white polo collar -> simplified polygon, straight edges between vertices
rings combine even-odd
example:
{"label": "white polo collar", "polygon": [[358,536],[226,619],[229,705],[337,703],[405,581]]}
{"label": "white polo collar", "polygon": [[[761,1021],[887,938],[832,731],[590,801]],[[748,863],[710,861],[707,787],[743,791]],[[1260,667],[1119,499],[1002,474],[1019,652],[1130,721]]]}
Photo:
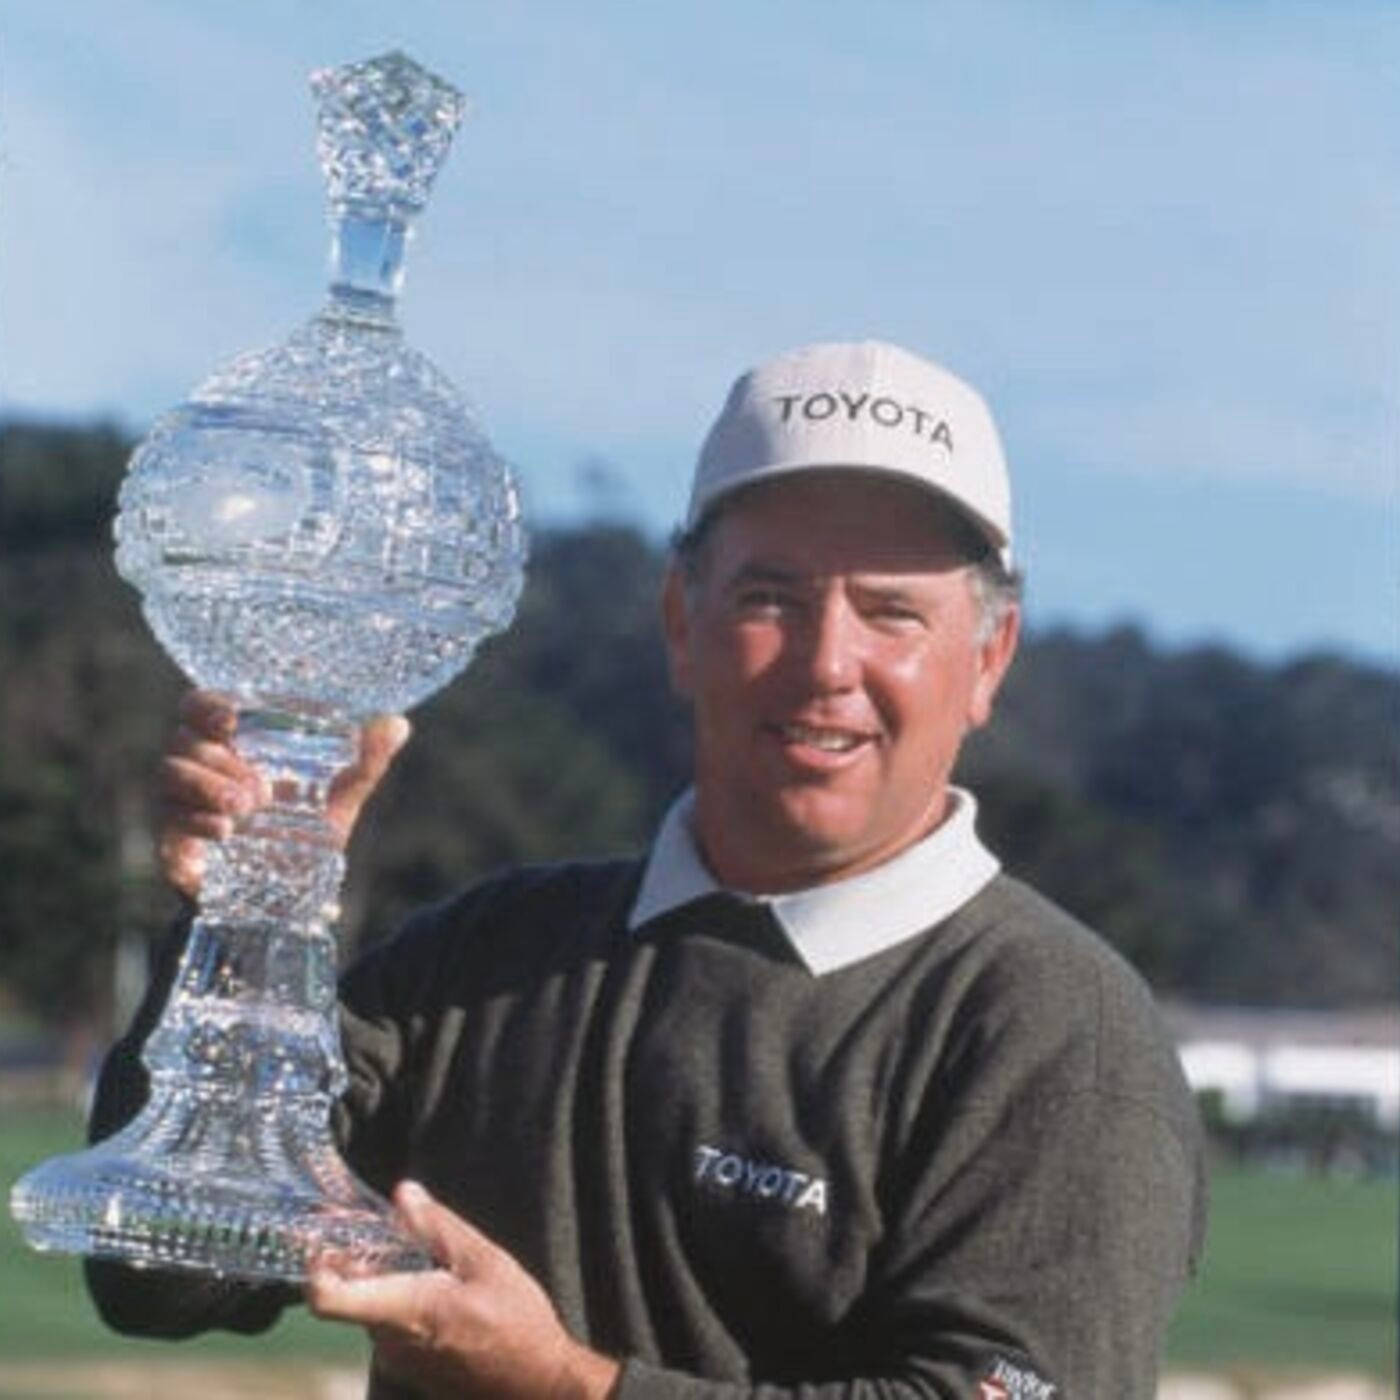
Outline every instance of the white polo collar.
{"label": "white polo collar", "polygon": [[[973,897],[999,872],[1000,864],[976,836],[976,800],[964,789],[949,788],[949,814],[933,832],[892,859],[872,869],[846,879],[784,894],[739,897],[766,904],[807,969],[816,975],[837,970],[890,947],[941,922]],[[694,790],[684,793],[670,808],[657,834],[628,921],[629,930],[637,931],[654,918],[708,894],[724,891],[704,864],[693,833]]]}

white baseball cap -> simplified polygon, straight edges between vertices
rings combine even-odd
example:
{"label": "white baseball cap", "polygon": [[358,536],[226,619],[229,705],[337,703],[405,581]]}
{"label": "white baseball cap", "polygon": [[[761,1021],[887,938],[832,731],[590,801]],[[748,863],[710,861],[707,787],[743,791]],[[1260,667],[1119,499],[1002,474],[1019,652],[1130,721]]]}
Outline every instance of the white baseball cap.
{"label": "white baseball cap", "polygon": [[894,345],[868,341],[856,343],[821,343],[793,350],[749,371],[737,380],[699,453],[685,525],[692,530],[717,503],[740,488],[797,471],[836,468],[874,472],[910,481],[958,507],[1008,563],[1012,538],[1010,488],[1002,447],[988,407],[975,390],[942,368]]}

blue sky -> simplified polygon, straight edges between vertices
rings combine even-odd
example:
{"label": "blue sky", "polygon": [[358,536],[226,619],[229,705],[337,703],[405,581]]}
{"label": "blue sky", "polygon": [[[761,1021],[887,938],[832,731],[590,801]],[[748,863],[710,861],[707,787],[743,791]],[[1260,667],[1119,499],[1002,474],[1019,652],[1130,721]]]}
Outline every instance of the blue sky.
{"label": "blue sky", "polygon": [[694,450],[733,376],[771,353],[808,340],[878,336],[926,353],[975,383],[992,403],[1012,465],[1032,624],[1098,628],[1133,620],[1169,646],[1219,639],[1270,661],[1326,646],[1395,665],[1400,655],[1400,4],[1118,0],[627,3],[362,3],[355,1],[4,0],[0,7],[0,412],[81,418],[109,415],[136,431],[232,354],[277,340],[320,301],[326,244],[306,73],[399,46],[462,87],[474,102],[414,243],[402,307],[407,334],[470,394],[498,447],[516,464],[534,520],[570,518],[607,506],[661,535],[681,508]]}

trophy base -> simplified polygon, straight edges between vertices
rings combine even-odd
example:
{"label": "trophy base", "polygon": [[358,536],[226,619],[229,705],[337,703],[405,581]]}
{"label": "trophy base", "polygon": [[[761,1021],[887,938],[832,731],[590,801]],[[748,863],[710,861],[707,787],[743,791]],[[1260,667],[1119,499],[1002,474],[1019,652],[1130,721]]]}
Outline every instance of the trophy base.
{"label": "trophy base", "polygon": [[179,1152],[152,1160],[127,1141],[140,1118],[125,1131],[87,1151],[49,1159],[20,1179],[11,1190],[10,1208],[28,1245],[36,1249],[119,1260],[137,1268],[187,1271],[255,1281],[303,1282],[316,1259],[333,1255],[340,1266],[357,1275],[417,1271],[435,1267],[431,1258],[399,1225],[389,1203],[356,1179],[329,1145],[304,1165],[298,1181],[285,1169],[271,1173],[210,1169],[209,1163],[182,1160]]}

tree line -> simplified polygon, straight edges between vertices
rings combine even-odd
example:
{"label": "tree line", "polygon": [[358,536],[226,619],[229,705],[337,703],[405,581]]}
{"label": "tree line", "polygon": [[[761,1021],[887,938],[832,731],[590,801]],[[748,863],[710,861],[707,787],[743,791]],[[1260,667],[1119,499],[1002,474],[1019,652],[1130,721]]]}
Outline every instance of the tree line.
{"label": "tree line", "polygon": [[[1097,636],[1051,631],[1026,638],[991,727],[971,742],[958,777],[978,793],[983,834],[1008,866],[1097,928],[1144,972],[1161,994],[1206,1001],[1338,1007],[1393,999],[1400,870],[1400,675],[1331,654],[1265,666],[1219,646],[1167,652],[1126,626]],[[184,683],[146,631],[136,598],[111,567],[110,517],[130,443],[111,429],[10,422],[0,438],[0,997],[56,1025],[102,1019],[119,935],[156,937],[175,909],[153,870],[151,778]],[[628,524],[600,521],[536,534],[526,591],[513,629],[485,646],[466,675],[414,712],[415,736],[367,812],[352,846],[341,943],[347,950],[390,931],[409,910],[501,865],[638,850],[689,774],[688,716],[669,692],[655,618],[665,551]]]}

